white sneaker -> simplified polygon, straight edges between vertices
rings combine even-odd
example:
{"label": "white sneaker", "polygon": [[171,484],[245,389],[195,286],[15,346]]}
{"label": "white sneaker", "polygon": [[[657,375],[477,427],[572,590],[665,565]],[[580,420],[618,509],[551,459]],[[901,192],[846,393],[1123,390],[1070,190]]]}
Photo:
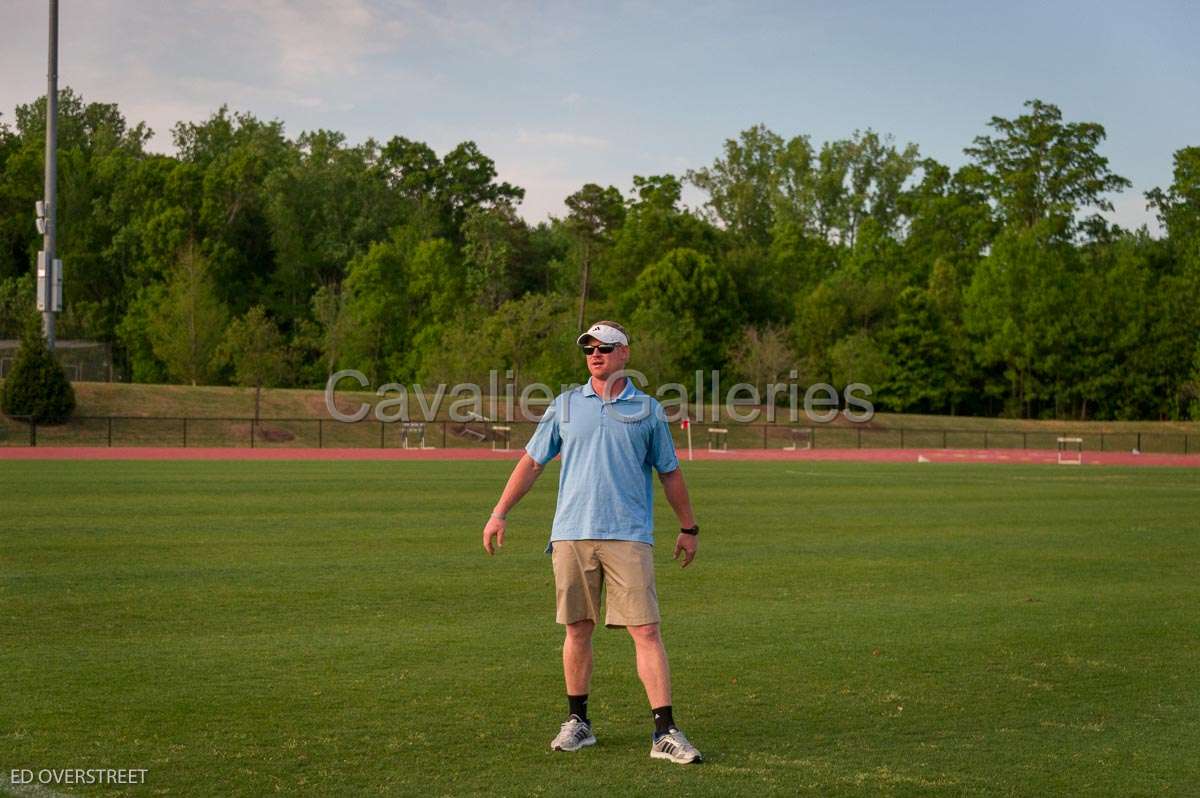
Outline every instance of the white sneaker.
{"label": "white sneaker", "polygon": [[587,746],[594,745],[597,741],[591,730],[590,724],[584,722],[577,716],[573,714],[562,724],[559,733],[550,744],[551,750],[560,751],[575,751]]}
{"label": "white sneaker", "polygon": [[666,734],[653,741],[650,753],[651,758],[665,759],[678,764],[688,764],[702,762],[704,757],[688,740],[681,730],[673,728]]}

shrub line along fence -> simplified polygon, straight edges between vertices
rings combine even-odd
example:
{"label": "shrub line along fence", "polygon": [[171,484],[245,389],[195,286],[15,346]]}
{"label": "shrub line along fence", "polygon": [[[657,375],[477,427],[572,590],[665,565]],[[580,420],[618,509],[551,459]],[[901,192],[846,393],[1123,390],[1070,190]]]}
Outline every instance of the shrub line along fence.
{"label": "shrub line along fence", "polygon": [[[85,447],[150,446],[277,448],[487,448],[499,450],[521,448],[529,439],[537,422],[474,421],[386,422],[375,420],[347,422],[318,418],[242,418],[78,416],[61,425],[39,425],[24,419],[0,419],[0,446],[81,446]],[[1082,438],[1082,451],[1138,451],[1179,454],[1197,453],[1188,433],[985,430],[958,428],[877,427],[864,425],[693,423],[691,432],[695,448],[764,449],[855,448],[1028,449],[1057,449],[1059,437]],[[677,446],[685,448],[688,434],[675,423],[670,427]]]}

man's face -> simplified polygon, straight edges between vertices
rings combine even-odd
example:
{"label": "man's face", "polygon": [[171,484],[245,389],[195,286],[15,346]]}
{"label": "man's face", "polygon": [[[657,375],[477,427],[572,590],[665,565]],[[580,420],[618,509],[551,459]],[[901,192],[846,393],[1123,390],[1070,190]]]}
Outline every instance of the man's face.
{"label": "man's face", "polygon": [[[597,379],[606,380],[614,373],[624,368],[629,358],[629,346],[617,344],[612,352],[604,353],[598,348],[592,350],[592,354],[585,356],[590,375]],[[589,336],[584,341],[584,346],[600,347],[604,344]]]}

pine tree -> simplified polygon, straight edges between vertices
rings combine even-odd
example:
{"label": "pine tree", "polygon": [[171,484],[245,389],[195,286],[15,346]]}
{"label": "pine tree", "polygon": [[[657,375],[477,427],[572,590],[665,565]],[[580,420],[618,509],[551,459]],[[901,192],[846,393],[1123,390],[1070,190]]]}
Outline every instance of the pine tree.
{"label": "pine tree", "polygon": [[68,420],[75,408],[75,397],[73,389],[64,371],[48,348],[41,335],[40,326],[35,317],[34,321],[26,325],[21,340],[21,347],[13,367],[4,382],[2,398],[2,410],[7,416],[26,418],[37,424],[61,424]]}

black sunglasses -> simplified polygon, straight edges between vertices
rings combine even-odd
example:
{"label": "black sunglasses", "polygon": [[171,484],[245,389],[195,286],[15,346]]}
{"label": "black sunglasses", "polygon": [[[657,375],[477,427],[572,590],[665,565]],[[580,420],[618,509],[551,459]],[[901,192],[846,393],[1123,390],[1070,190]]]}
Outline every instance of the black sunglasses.
{"label": "black sunglasses", "polygon": [[610,354],[615,350],[617,345],[613,344],[601,344],[599,345],[582,345],[581,348],[585,356],[589,356],[597,351],[602,354]]}

